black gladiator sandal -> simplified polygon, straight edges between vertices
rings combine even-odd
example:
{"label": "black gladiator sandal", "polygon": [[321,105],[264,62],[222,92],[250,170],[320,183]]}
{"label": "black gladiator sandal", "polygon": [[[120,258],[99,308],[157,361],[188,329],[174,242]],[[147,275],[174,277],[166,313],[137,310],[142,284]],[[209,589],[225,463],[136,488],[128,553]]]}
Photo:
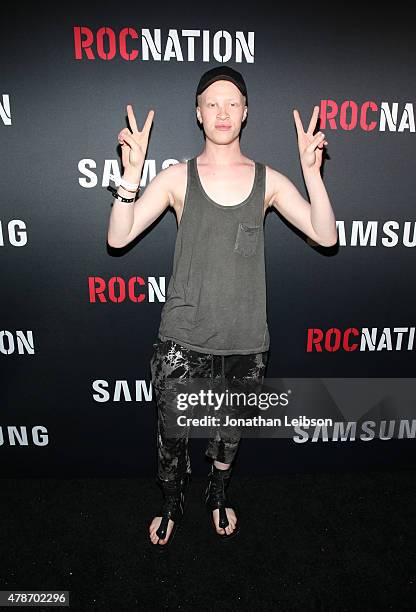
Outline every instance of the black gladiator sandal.
{"label": "black gladiator sandal", "polygon": [[162,540],[166,538],[169,518],[174,522],[170,536],[166,544],[159,544],[159,540],[155,545],[149,540],[151,547],[161,553],[170,545],[182,519],[186,506],[187,498],[187,494],[189,487],[191,478],[189,473],[185,473],[185,475],[172,481],[164,481],[157,477],[156,482],[162,488],[164,499],[162,508],[158,516],[162,516],[161,522],[155,534]]}
{"label": "black gladiator sandal", "polygon": [[229,524],[225,508],[227,507],[236,510],[235,505],[231,503],[227,497],[226,492],[231,474],[232,466],[225,470],[218,469],[213,463],[211,469],[208,475],[209,479],[208,485],[205,492],[205,501],[206,507],[211,517],[211,520],[214,527],[215,535],[224,541],[233,538],[239,531],[239,520],[238,520],[232,533],[230,534],[219,534],[216,528],[213,512],[215,509],[219,509],[219,527],[225,529]]}

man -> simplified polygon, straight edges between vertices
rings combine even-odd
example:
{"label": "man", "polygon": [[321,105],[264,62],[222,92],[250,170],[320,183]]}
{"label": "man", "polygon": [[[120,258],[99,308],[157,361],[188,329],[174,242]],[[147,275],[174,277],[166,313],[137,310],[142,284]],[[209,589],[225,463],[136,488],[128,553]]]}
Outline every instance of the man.
{"label": "man", "polygon": [[[297,130],[300,159],[310,201],[305,200],[290,180],[281,173],[242,154],[239,139],[241,129],[248,116],[247,91],[242,74],[223,64],[202,74],[196,93],[196,117],[205,134],[205,146],[200,154],[184,163],[178,163],[158,173],[135,204],[133,193],[138,185],[144,163],[154,111],[149,112],[142,131],[138,130],[131,104],[127,108],[131,131],[127,127],[118,134],[122,152],[124,186],[118,188],[109,221],[108,242],[113,247],[125,246],[152,224],[170,204],[175,210],[178,226],[172,273],[151,364],[152,380],[158,407],[158,481],[164,493],[164,504],[159,516],[154,517],[149,527],[150,539],[155,548],[165,549],[183,515],[185,494],[191,470],[187,447],[187,432],[177,438],[169,438],[164,428],[169,408],[167,379],[185,380],[196,376],[225,380],[248,380],[255,384],[262,382],[269,348],[269,335],[266,316],[263,221],[267,209],[273,206],[289,221],[320,245],[333,246],[337,240],[335,218],[320,172],[325,136],[319,132],[313,136],[320,108],[315,106],[308,129],[305,133],[298,111],[293,111]],[[205,499],[216,533],[223,539],[228,539],[238,532],[238,517],[225,494],[240,436],[222,431],[209,441],[206,453],[213,460]],[[127,206],[120,198],[132,203]]]}

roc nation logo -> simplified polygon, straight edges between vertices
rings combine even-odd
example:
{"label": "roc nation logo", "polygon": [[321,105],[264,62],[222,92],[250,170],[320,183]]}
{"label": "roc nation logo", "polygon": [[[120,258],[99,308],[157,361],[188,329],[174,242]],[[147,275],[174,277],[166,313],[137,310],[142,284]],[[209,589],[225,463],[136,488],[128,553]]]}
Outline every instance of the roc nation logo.
{"label": "roc nation logo", "polygon": [[399,133],[404,132],[415,132],[414,106],[412,102],[401,103],[384,101],[379,103],[372,101],[359,102],[352,100],[337,101],[330,99],[323,99],[320,104],[320,129],[342,130],[346,131],[359,130],[367,132],[376,131],[382,132],[386,131]]}
{"label": "roc nation logo", "polygon": [[415,327],[374,328],[362,328],[352,327],[344,329],[334,328],[335,327],[326,330],[318,328],[310,328],[307,330],[306,347],[306,352],[327,352],[331,353],[336,352],[371,351],[369,352],[390,351],[414,351]]}
{"label": "roc nation logo", "polygon": [[88,294],[90,303],[116,303],[131,302],[135,303],[146,302],[164,302],[166,295],[166,277],[159,277],[159,281],[154,277],[149,277],[145,279],[139,276],[135,276],[125,279],[123,277],[115,276],[107,279],[99,276],[90,276],[88,279]]}
{"label": "roc nation logo", "polygon": [[254,63],[254,31],[245,32],[241,31],[230,32],[225,30],[216,31],[193,29],[170,29],[165,32],[160,29],[137,29],[133,27],[125,27],[120,30],[116,30],[111,27],[101,27],[96,30],[86,26],[75,26],[73,30],[74,40],[74,56],[76,60],[100,60],[109,61],[119,58],[128,61],[172,61],[187,62],[202,61],[207,62],[214,61],[223,62],[234,61],[238,63]]}

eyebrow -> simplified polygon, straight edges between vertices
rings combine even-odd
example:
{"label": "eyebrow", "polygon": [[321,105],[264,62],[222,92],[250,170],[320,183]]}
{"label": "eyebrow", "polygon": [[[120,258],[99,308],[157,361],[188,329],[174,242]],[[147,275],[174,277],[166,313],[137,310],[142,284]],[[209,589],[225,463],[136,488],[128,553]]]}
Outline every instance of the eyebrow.
{"label": "eyebrow", "polygon": [[[225,100],[230,101],[238,101],[238,98],[236,97],[230,97],[232,98],[228,98]],[[208,102],[209,101],[213,101],[216,99],[214,98],[209,97],[205,100]]]}

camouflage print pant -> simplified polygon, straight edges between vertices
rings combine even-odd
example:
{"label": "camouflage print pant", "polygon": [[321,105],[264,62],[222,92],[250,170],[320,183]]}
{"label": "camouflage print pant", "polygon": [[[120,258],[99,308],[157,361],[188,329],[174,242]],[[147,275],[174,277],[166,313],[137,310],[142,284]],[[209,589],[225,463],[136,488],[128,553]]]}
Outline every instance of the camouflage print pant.
{"label": "camouflage print pant", "polygon": [[[209,378],[213,383],[219,380],[223,383],[240,381],[250,385],[262,384],[268,357],[268,351],[255,354],[214,355],[191,350],[172,340],[163,341],[159,339],[153,346],[154,350],[150,363],[152,387],[155,396],[158,416],[157,435],[158,465],[158,475],[160,479],[168,481],[186,472],[191,473],[191,466],[188,451],[188,429],[184,428],[183,433],[175,437],[168,437],[165,430],[165,420],[172,398],[167,390],[169,379],[184,381],[194,378]],[[241,435],[231,432],[227,434],[217,431],[214,437],[209,439],[205,455],[222,463],[231,463],[237,451]]]}

